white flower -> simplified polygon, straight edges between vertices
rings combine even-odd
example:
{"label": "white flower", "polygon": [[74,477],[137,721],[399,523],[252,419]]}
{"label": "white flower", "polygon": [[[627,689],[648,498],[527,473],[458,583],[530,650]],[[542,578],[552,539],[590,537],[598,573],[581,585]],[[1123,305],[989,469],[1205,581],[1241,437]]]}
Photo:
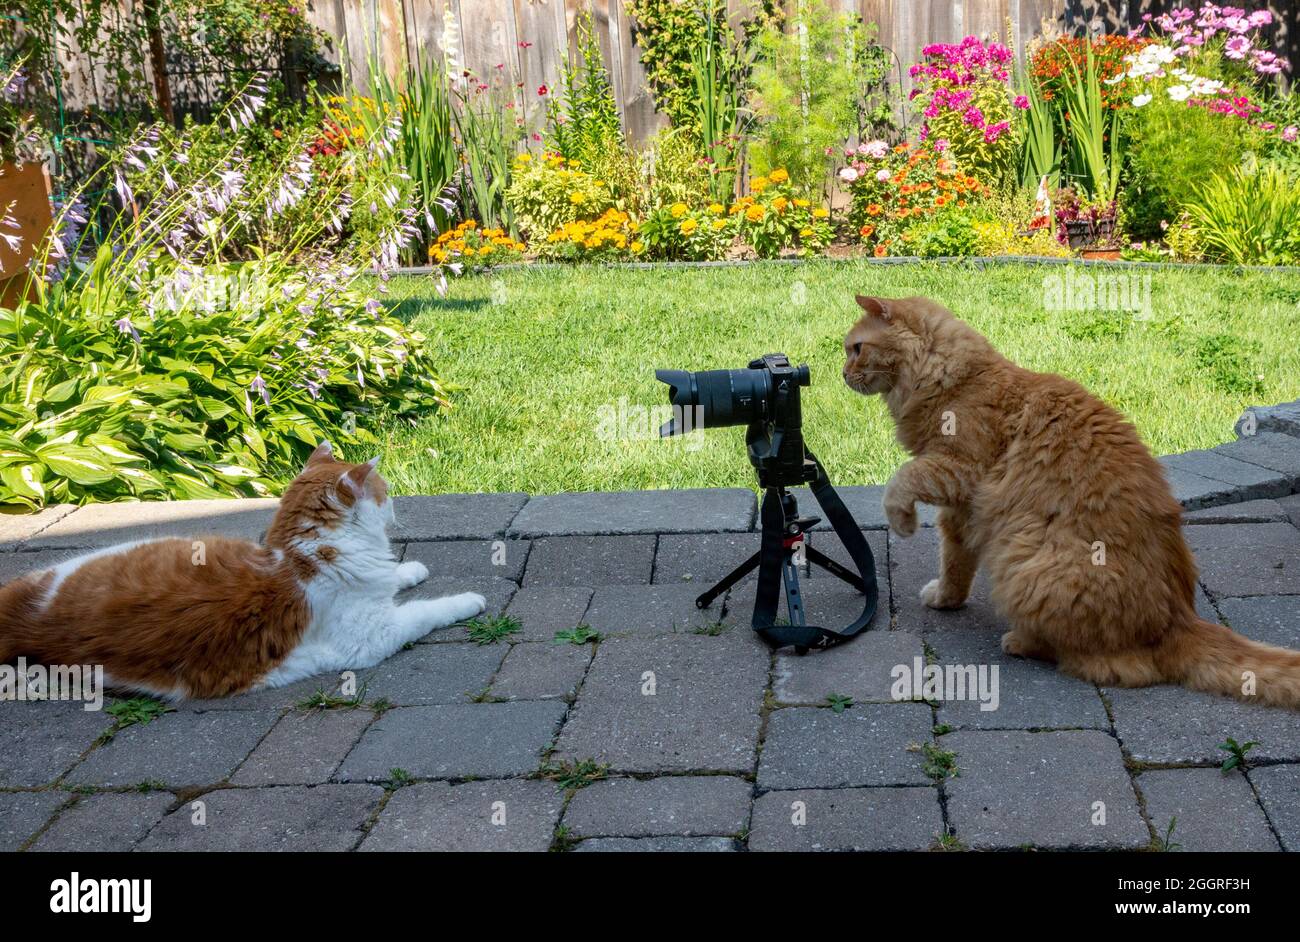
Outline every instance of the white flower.
{"label": "white flower", "polygon": [[883,183],[889,180],[891,175],[889,170],[883,168],[876,172],[876,180]]}
{"label": "white flower", "polygon": [[1224,85],[1221,81],[1204,78],[1204,77],[1197,76],[1192,78],[1190,85],[1190,89],[1192,93],[1199,96],[1212,95],[1217,93]]}
{"label": "white flower", "polygon": [[852,167],[844,167],[839,171],[839,175],[842,181],[850,184],[856,181],[859,176],[858,171]]}
{"label": "white flower", "polygon": [[1111,85],[1117,84],[1123,81],[1129,76],[1128,73],[1120,73],[1104,81],[1104,84]]}
{"label": "white flower", "polygon": [[1152,95],[1143,93],[1137,96],[1132,99],[1132,103],[1134,107],[1141,107],[1148,103],[1152,100]]}
{"label": "white flower", "polygon": [[1167,91],[1170,98],[1175,101],[1185,101],[1191,94],[1191,89],[1186,85],[1179,84],[1170,87]]}

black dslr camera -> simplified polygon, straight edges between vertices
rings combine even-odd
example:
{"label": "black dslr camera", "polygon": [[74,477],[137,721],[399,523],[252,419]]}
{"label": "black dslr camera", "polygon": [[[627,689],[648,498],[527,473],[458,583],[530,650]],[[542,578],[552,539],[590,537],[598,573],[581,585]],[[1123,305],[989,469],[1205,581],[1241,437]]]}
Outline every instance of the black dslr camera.
{"label": "black dslr camera", "polygon": [[[695,600],[702,609],[756,568],[759,576],[752,626],[764,640],[776,647],[792,645],[801,653],[812,647],[825,647],[852,638],[872,620],[878,600],[873,555],[860,529],[832,487],[824,470],[803,440],[800,388],[811,385],[808,365],[792,366],[785,354],[775,353],[751,361],[747,369],[702,371],[656,370],[656,378],[668,385],[675,416],[660,428],[661,438],[684,434],[702,427],[746,425],[747,452],[764,492],[761,510],[762,539],[760,551]],[[806,561],[829,571],[865,594],[863,615],[840,631],[806,625],[797,568]],[[856,574],[805,543],[805,533],[821,522],[818,517],[799,517],[796,498],[787,488],[807,484],[858,569]],[[789,624],[775,623],[782,585],[785,589]],[[699,420],[693,423],[682,421],[690,409]]]}

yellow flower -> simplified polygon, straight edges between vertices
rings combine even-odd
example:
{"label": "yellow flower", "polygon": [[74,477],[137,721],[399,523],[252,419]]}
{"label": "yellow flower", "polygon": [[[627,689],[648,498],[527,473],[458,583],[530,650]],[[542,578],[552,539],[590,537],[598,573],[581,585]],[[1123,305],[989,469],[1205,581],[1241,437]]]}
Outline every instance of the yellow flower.
{"label": "yellow flower", "polygon": [[685,219],[678,227],[681,234],[688,236],[692,234],[697,229],[698,225],[697,221],[694,219]]}
{"label": "yellow flower", "polygon": [[779,168],[771,172],[769,176],[770,182],[777,183],[785,182],[790,177],[784,168]]}
{"label": "yellow flower", "polygon": [[805,227],[799,233],[801,237],[807,237],[813,235],[813,230]]}
{"label": "yellow flower", "polygon": [[712,228],[716,231],[720,231],[726,227],[726,220],[722,219],[715,219],[712,224]]}
{"label": "yellow flower", "polygon": [[725,210],[724,206],[719,203],[712,203],[709,208],[710,212],[716,215],[722,214]]}
{"label": "yellow flower", "polygon": [[810,203],[807,199],[800,199],[798,198],[794,200],[795,207],[804,208],[809,207]]}
{"label": "yellow flower", "polygon": [[670,211],[674,218],[679,218],[688,212],[688,207],[683,203],[678,202],[671,206]]}
{"label": "yellow flower", "polygon": [[745,212],[746,218],[751,222],[758,222],[762,220],[766,211],[764,206],[755,204],[748,207]]}
{"label": "yellow flower", "polygon": [[779,212],[784,212],[790,202],[784,197],[779,197],[773,201],[773,207]]}
{"label": "yellow flower", "polygon": [[631,248],[634,253],[640,253],[643,249],[643,243],[639,241],[632,241]]}
{"label": "yellow flower", "polygon": [[814,218],[827,218],[829,215],[829,210],[823,207],[819,207],[813,210],[812,214]]}
{"label": "yellow flower", "polygon": [[531,162],[532,158],[530,154],[526,153],[522,153],[517,156],[516,160],[518,163],[525,164]]}
{"label": "yellow flower", "polygon": [[569,197],[570,202],[575,205],[579,205],[585,201],[585,195],[580,192],[572,192]]}
{"label": "yellow flower", "polygon": [[763,191],[769,184],[768,178],[760,176],[752,179],[750,183],[750,189],[752,193],[761,194]]}

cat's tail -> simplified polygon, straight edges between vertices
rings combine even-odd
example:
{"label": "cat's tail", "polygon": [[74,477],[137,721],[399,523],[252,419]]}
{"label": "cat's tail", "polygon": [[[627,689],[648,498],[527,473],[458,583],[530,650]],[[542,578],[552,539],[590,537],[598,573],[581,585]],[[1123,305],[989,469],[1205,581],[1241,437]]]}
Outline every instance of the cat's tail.
{"label": "cat's tail", "polygon": [[38,632],[41,615],[41,601],[45,598],[52,573],[46,572],[26,575],[0,586],[0,664],[10,664],[20,655],[33,653],[27,649]]}
{"label": "cat's tail", "polygon": [[1160,652],[1159,660],[1163,663],[1168,680],[1198,690],[1228,695],[1246,701],[1300,709],[1300,652],[1252,641],[1226,627],[1192,616],[1187,621],[1185,628],[1171,634]]}

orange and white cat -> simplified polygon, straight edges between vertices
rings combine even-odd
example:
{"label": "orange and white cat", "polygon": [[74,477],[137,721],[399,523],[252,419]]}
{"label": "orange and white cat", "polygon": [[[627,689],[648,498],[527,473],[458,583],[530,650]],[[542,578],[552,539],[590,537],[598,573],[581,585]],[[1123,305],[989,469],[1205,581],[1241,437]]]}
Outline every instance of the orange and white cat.
{"label": "orange and white cat", "polygon": [[994,604],[1011,625],[1001,643],[1007,653],[1055,661],[1065,673],[1104,685],[1139,686],[1165,682],[1271,704],[1300,707],[1300,653],[1258,643],[1198,617],[1195,610],[1196,566],[1181,531],[1181,507],[1173,497],[1162,469],[1122,415],[1069,379],[1022,369],[1002,356],[983,337],[936,302],[923,298],[888,299],[858,296],[864,314],[846,335],[845,383],[863,395],[881,394],[894,420],[898,440],[913,457],[898,469],[884,492],[884,508],[892,531],[905,538],[916,532],[916,502],[939,506],[940,575],[922,589],[921,600],[934,609],[963,606],[979,565],[989,576]]}
{"label": "orange and white cat", "polygon": [[172,699],[218,697],[258,688],[280,686],[315,674],[373,666],[425,634],[482,612],[486,601],[475,592],[395,604],[394,594],[429,577],[420,562],[395,562],[385,530],[395,517],[385,481],[375,469],[378,459],[358,465],[337,461],[328,442],[315,449],[304,469],[285,492],[263,546],[232,538],[162,539],[116,545],[28,574],[0,588],[0,664],[22,657],[47,664],[102,664],[106,684]]}

